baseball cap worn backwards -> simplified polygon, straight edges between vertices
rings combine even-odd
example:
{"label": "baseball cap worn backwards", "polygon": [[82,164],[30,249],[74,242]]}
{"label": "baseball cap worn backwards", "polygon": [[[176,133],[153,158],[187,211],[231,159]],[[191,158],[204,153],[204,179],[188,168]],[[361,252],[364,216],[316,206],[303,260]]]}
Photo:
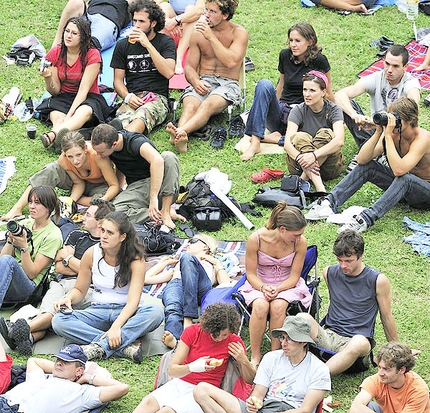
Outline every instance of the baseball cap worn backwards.
{"label": "baseball cap worn backwards", "polygon": [[275,338],[280,338],[284,334],[288,335],[288,337],[294,341],[299,342],[306,342],[315,344],[314,340],[310,337],[311,327],[311,323],[307,320],[301,317],[295,316],[288,316],[285,320],[282,328],[279,328],[272,330],[272,336]]}
{"label": "baseball cap worn backwards", "polygon": [[69,362],[74,361],[78,361],[84,364],[88,361],[88,357],[87,356],[79,345],[73,344],[66,346],[60,350],[60,352],[53,357],[55,357],[64,361],[68,361]]}

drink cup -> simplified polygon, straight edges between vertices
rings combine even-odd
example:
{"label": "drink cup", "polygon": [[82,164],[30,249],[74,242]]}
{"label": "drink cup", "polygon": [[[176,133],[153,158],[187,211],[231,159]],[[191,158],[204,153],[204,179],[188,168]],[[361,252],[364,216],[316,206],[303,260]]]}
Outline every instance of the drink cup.
{"label": "drink cup", "polygon": [[[198,18],[197,22],[204,22],[208,24],[209,24],[209,20],[205,15],[201,15],[199,19]],[[196,28],[196,25],[195,26]]]}
{"label": "drink cup", "polygon": [[35,139],[36,135],[36,131],[37,127],[35,124],[27,124],[26,126],[27,136],[31,139]]}

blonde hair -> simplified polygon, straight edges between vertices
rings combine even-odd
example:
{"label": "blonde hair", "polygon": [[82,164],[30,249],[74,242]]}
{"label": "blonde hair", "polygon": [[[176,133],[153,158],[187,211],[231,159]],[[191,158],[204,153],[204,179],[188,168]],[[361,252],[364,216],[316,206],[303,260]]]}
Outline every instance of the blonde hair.
{"label": "blonde hair", "polygon": [[215,255],[217,251],[218,242],[211,236],[206,234],[201,233],[194,235],[194,238],[200,239],[202,241],[208,246],[210,254]]}

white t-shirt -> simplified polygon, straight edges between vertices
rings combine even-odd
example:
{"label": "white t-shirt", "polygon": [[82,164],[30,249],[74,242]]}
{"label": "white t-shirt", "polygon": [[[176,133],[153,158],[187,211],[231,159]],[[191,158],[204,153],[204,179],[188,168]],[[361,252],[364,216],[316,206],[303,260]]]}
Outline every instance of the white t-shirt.
{"label": "white t-shirt", "polygon": [[308,390],[311,389],[331,391],[331,380],[329,370],[327,366],[315,356],[309,352],[300,364],[294,367],[282,350],[276,350],[268,353],[264,356],[260,364],[253,382],[268,388],[265,399],[281,401],[285,402],[296,408],[300,407]]}
{"label": "white t-shirt", "polygon": [[399,97],[406,96],[411,89],[415,88],[420,89],[420,84],[417,78],[413,77],[410,73],[405,73],[398,85],[392,86],[389,83],[386,78],[383,70],[382,70],[361,78],[365,85],[366,91],[370,96],[370,103],[371,115],[380,111],[386,111],[389,104]]}
{"label": "white t-shirt", "polygon": [[45,374],[42,369],[38,369],[27,374],[26,381],[16,386],[1,396],[8,400],[9,405],[19,404],[19,411],[26,413],[77,413],[97,407],[102,404],[99,398],[101,388],[85,384],[83,385],[64,379],[56,378],[51,375]]}

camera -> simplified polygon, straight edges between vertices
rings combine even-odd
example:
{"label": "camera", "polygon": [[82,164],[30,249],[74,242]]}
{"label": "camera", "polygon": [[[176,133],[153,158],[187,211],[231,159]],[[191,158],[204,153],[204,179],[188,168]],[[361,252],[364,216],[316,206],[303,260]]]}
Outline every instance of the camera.
{"label": "camera", "polygon": [[32,238],[32,234],[31,230],[25,227],[14,220],[9,220],[7,223],[7,228],[8,232],[14,236],[19,237],[23,236],[23,235],[25,231],[26,235],[28,241]]}
{"label": "camera", "polygon": [[[373,122],[377,125],[383,126],[387,126],[388,122],[388,114],[384,112],[378,112],[373,115]],[[401,120],[400,116],[396,113],[393,112],[392,115],[394,115],[396,121],[395,128],[400,130],[401,126]]]}
{"label": "camera", "polygon": [[47,67],[52,66],[52,63],[44,57],[42,57],[39,67],[39,71],[44,71]]}

